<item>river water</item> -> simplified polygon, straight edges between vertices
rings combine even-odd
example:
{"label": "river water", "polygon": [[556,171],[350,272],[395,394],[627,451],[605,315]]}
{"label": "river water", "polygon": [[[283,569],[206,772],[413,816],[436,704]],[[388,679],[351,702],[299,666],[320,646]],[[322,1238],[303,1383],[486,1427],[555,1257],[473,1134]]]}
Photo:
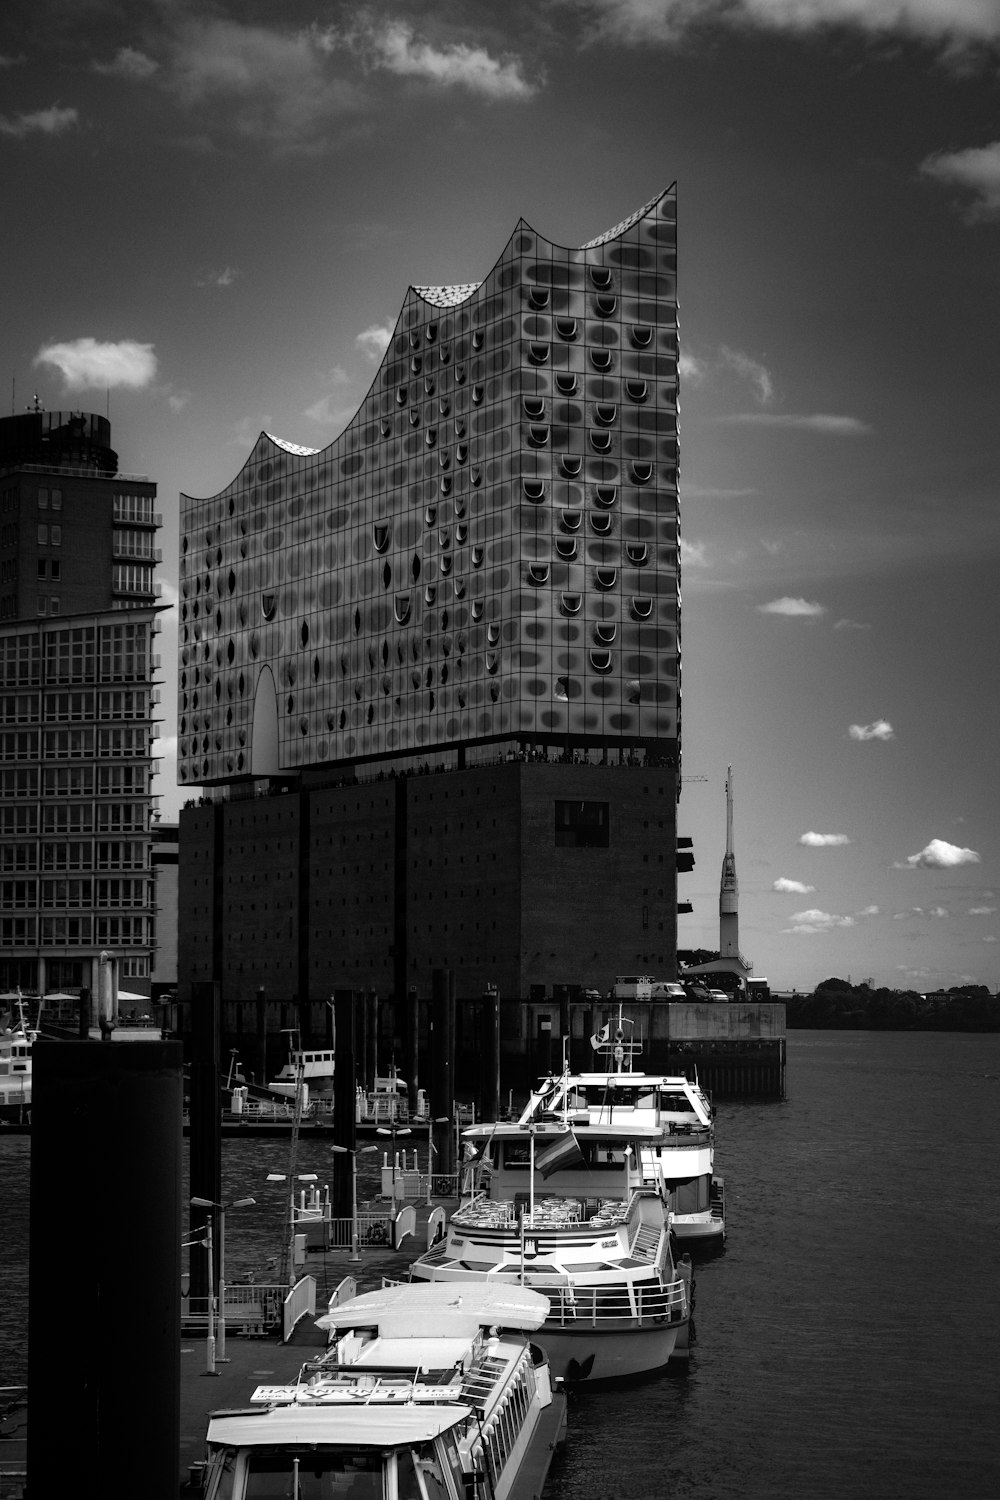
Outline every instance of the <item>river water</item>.
{"label": "river water", "polygon": [[[1000,1189],[1000,1035],[794,1031],[788,1041],[787,1100],[719,1105],[717,1167],[726,1179],[729,1235],[723,1252],[696,1259],[696,1337],[689,1370],[602,1390],[585,1388],[571,1394],[569,1442],[553,1466],[544,1500],[923,1500],[1000,1495]],[[27,1192],[29,1141],[0,1138],[0,1273],[4,1311],[0,1326],[0,1386],[26,1376]],[[286,1202],[280,1189],[263,1187],[266,1172],[286,1170],[287,1149],[281,1142],[224,1143],[225,1197],[255,1195],[259,1207],[226,1216],[229,1274],[256,1269],[279,1247]],[[303,1141],[295,1169],[330,1176],[328,1148]],[[375,1185],[370,1169],[360,1175],[362,1196]]]}

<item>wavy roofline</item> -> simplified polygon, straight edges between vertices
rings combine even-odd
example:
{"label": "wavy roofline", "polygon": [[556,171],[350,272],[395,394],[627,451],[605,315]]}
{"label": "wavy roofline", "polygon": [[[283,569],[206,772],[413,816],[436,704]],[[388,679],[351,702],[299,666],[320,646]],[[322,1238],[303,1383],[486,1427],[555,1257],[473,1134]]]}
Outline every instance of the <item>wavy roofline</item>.
{"label": "wavy roofline", "polygon": [[311,457],[326,453],[336,446],[359,418],[389,356],[408,302],[414,298],[428,306],[441,310],[451,310],[465,304],[490,281],[503,261],[505,251],[516,233],[526,231],[555,249],[573,253],[599,248],[618,239],[655,210],[667,196],[676,191],[676,179],[652,198],[616,225],[580,246],[567,246],[544,235],[522,216],[509,236],[501,252],[485,277],[478,282],[435,286],[409,284],[393,326],[393,332],[371,381],[350,419],[330,441],[319,448],[309,447],[279,438],[262,430],[239,470],[223,488],[211,496],[195,496],[182,492],[185,499],[205,503],[219,498],[235,485],[253,458],[263,438],[280,451],[294,457]]}

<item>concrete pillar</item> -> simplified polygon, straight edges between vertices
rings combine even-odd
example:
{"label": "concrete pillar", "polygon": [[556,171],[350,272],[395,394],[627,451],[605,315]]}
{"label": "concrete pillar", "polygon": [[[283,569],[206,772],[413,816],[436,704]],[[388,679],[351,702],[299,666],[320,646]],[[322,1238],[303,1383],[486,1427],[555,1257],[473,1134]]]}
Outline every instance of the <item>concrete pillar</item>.
{"label": "concrete pillar", "polygon": [[37,1044],[33,1055],[29,1340],[29,1389],[33,1392],[28,1437],[29,1498],[37,1500],[68,1493],[140,1495],[146,1500],[176,1500],[179,1440],[182,1105],[182,1047],[177,1042],[43,1042]]}

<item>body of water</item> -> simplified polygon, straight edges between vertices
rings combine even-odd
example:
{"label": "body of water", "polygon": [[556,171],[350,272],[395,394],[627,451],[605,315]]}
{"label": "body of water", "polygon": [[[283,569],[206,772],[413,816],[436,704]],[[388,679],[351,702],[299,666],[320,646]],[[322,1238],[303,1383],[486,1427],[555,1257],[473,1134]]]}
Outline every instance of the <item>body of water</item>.
{"label": "body of water", "polygon": [[[571,1394],[569,1442],[554,1464],[545,1500],[874,1500],[975,1500],[1000,1493],[997,1433],[1000,1410],[1000,1195],[995,1180],[1000,1141],[1000,1035],[843,1032],[794,1032],[788,1039],[787,1101],[719,1105],[717,1167],[726,1178],[729,1234],[725,1250],[696,1262],[696,1340],[688,1372]],[[0,1385],[24,1380],[26,1370],[28,1140],[0,1138],[1,1272]],[[227,1215],[227,1263],[234,1277],[279,1252],[287,1202],[280,1187],[265,1187],[266,1172],[286,1170],[287,1148],[281,1142],[224,1142],[225,1198],[253,1194],[259,1206]],[[295,1170],[330,1178],[329,1149],[303,1142]],[[372,1168],[364,1164],[361,1193],[374,1190]],[[71,1238],[82,1227],[69,1226],[66,1270],[72,1274]]]}

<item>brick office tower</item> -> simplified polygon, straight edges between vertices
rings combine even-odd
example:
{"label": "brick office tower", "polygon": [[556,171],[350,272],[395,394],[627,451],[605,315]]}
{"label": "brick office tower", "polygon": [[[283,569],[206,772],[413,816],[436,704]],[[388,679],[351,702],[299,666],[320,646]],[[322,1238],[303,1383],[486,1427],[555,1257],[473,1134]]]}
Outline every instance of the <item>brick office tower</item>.
{"label": "brick office tower", "polygon": [[90,413],[33,410],[0,421],[0,987],[40,993],[97,987],[97,957],[104,951],[116,956],[121,989],[149,994],[152,913],[150,864],[151,780],[156,658],[151,654],[157,619],[155,484],[143,477],[120,474],[107,419]]}
{"label": "brick office tower", "polygon": [[539,998],[561,985],[608,987],[618,972],[675,973],[676,959],[676,833],[680,716],[676,200],[673,188],[579,250],[548,243],[522,221],[482,284],[410,288],[378,374],[351,425],[325,450],[307,450],[262,434],[234,482],[208,500],[182,496],[178,778],[206,794],[181,814],[181,986],[217,978],[224,1000],[324,998],[339,986],[426,997],[434,968],[454,971],[458,996],[477,997],[492,983],[507,997]]}

